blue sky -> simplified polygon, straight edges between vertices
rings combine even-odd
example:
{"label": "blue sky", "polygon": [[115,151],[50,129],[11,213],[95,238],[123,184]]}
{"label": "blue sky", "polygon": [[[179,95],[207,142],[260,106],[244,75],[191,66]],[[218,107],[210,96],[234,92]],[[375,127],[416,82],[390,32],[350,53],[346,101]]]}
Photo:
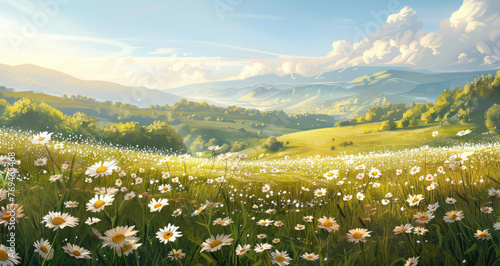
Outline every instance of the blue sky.
{"label": "blue sky", "polygon": [[[31,1],[27,0],[0,0],[0,44],[0,63],[14,64],[31,63],[62,70],[78,77],[89,79],[104,79],[127,84],[122,76],[135,74],[121,74],[121,78],[112,76],[112,72],[119,68],[124,71],[144,72],[142,68],[160,65],[160,73],[172,68],[182,76],[185,83],[242,77],[269,72],[280,74],[304,70],[304,74],[312,74],[332,67],[332,62],[303,61],[325,58],[332,53],[332,43],[339,40],[347,40],[349,46],[361,41],[359,33],[367,33],[365,37],[385,25],[388,15],[399,13],[406,5],[411,8],[400,15],[412,18],[399,23],[397,27],[411,30],[416,42],[427,33],[440,30],[440,21],[446,20],[464,4],[458,20],[464,21],[468,12],[473,12],[476,0],[466,0],[467,4],[456,0],[387,0],[331,1],[321,0],[311,1],[273,0],[269,1],[231,0],[151,0],[147,1],[115,0],[94,1],[58,0]],[[36,34],[27,38],[22,34],[27,22],[33,24],[40,13],[49,14],[47,21],[36,27]],[[380,32],[377,38],[386,39],[387,43],[403,34]],[[52,3],[56,10],[51,14],[38,3]],[[410,43],[391,45],[396,50],[407,51]],[[22,44],[12,44],[11,34],[21,36]],[[293,57],[291,69],[286,61],[274,62],[282,57]],[[427,50],[440,54],[434,44],[425,44]],[[102,68],[104,65],[113,69],[93,73],[90,68]],[[399,64],[419,65],[412,61],[398,60]],[[375,60],[365,58],[363,64],[376,64]],[[380,44],[368,53],[379,53]],[[458,51],[453,55],[455,62],[463,51]],[[349,64],[359,64],[360,60],[351,60]],[[375,55],[379,59],[390,52]],[[496,0],[485,0],[494,6]],[[335,57],[334,67],[341,58]],[[167,86],[176,86],[183,82],[178,82]],[[181,64],[178,58],[187,58]],[[429,36],[436,43],[436,36]],[[465,58],[470,59],[470,50]],[[69,66],[69,60],[76,60]],[[473,48],[472,43],[465,48]]]}
{"label": "blue sky", "polygon": [[[133,55],[147,55],[147,52],[163,46],[185,48],[184,52],[195,53],[205,56],[234,56],[225,49],[215,49],[214,45],[196,43],[191,45],[188,41],[199,41],[232,45],[283,54],[310,56],[321,56],[331,50],[331,43],[338,39],[354,40],[356,27],[362,29],[366,23],[378,20],[372,14],[381,14],[384,20],[391,1],[362,0],[358,1],[286,1],[282,0],[262,1],[236,0],[191,0],[185,1],[175,0],[123,1],[114,0],[96,1],[78,1],[72,0],[62,6],[58,16],[43,29],[44,33],[72,35],[81,35],[119,40],[141,48],[136,50]],[[457,10],[461,3],[455,0],[431,1],[402,0],[393,2],[401,8],[406,5],[410,6],[419,14],[425,30],[432,30],[438,27],[440,20],[449,17],[453,11]],[[6,0],[1,4],[0,15],[19,20],[29,15],[7,3],[12,2]]]}

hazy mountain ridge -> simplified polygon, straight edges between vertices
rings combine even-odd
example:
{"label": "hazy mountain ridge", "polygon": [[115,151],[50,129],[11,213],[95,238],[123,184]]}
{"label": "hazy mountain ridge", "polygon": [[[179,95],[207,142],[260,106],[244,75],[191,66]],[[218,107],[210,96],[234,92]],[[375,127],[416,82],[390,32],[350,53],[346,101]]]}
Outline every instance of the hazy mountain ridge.
{"label": "hazy mountain ridge", "polygon": [[115,83],[104,81],[82,80],[58,71],[48,69],[33,65],[29,65],[9,66],[0,64],[0,85],[15,88],[16,91],[27,91],[42,92],[48,94],[57,96],[68,95],[80,95],[97,99],[103,101],[107,100],[133,104],[141,107],[145,107],[158,104],[162,105],[167,104],[173,104],[182,99],[182,97],[169,93],[158,90],[136,87],[125,86]]}
{"label": "hazy mountain ridge", "polygon": [[[423,70],[413,70],[405,68],[367,67],[352,67],[347,69],[336,70],[309,77],[297,75],[288,75],[280,77],[271,74],[252,77],[242,80],[213,82],[186,86],[173,90],[182,94],[182,90],[189,91],[189,95],[203,95],[217,103],[264,110],[281,109],[296,112],[316,112],[324,114],[334,114],[341,109],[336,106],[325,104],[338,102],[334,100],[345,100],[345,97],[364,97],[366,92],[377,92],[378,100],[371,100],[376,105],[389,99],[394,103],[402,103],[434,101],[443,90],[462,86],[480,75],[494,74],[496,70],[486,71],[447,73],[439,73]],[[360,105],[359,101],[346,101],[352,105],[349,109],[365,111],[367,102]],[[219,91],[219,93],[212,97],[206,91]],[[262,95],[263,88],[267,88],[264,95],[268,97],[255,97],[255,95]],[[345,114],[341,113],[339,117],[346,118]],[[246,86],[237,87],[239,83]]]}
{"label": "hazy mountain ridge", "polygon": [[[60,72],[33,65],[8,66],[0,64],[0,86],[11,87],[18,91],[34,91],[59,96],[66,95],[81,95],[103,101],[118,101],[144,107],[152,105],[171,105],[183,98],[225,106],[231,105],[262,110],[284,110],[301,113],[308,112],[337,115],[341,118],[351,117],[342,110],[364,111],[369,103],[376,105],[389,101],[396,104],[401,103],[434,101],[443,90],[462,86],[482,74],[494,74],[496,70],[471,72],[439,73],[423,70],[414,70],[406,68],[368,67],[354,67],[331,71],[308,77],[295,74],[280,76],[273,74],[255,76],[240,80],[229,80],[190,85],[162,91],[140,87],[130,87],[110,82],[82,80]],[[371,100],[361,100],[366,97]]]}

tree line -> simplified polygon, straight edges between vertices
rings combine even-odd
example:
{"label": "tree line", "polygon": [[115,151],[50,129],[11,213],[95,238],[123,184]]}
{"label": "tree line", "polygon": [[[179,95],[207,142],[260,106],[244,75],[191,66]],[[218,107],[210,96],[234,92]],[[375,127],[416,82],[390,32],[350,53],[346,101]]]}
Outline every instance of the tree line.
{"label": "tree line", "polygon": [[107,126],[99,127],[96,118],[81,112],[77,112],[70,116],[66,115],[59,110],[45,103],[37,103],[25,98],[10,104],[4,99],[0,99],[0,113],[1,117],[0,124],[2,126],[17,128],[25,130],[42,131],[48,131],[67,135],[74,134],[87,138],[98,139],[122,145],[127,145],[139,147],[152,147],[179,152],[186,151],[182,138],[173,127],[165,122],[155,121],[149,125],[145,126],[141,126],[138,122],[114,123],[109,123]]}

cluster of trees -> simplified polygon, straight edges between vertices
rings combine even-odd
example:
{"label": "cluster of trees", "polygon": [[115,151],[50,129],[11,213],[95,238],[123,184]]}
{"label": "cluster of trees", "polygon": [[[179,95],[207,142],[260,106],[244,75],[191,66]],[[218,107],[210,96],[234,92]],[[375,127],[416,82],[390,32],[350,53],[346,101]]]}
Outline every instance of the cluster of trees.
{"label": "cluster of trees", "polygon": [[408,109],[405,103],[397,104],[386,103],[380,107],[372,106],[365,114],[360,116],[357,116],[350,122],[355,123],[378,122],[386,120],[393,120],[398,118],[402,116]]}
{"label": "cluster of trees", "polygon": [[269,151],[270,152],[275,152],[280,150],[284,147],[284,143],[277,140],[277,138],[273,136],[272,136],[268,138],[262,147]]}
{"label": "cluster of trees", "polygon": [[485,113],[485,124],[488,130],[493,131],[500,131],[500,105],[496,104],[493,104]]}
{"label": "cluster of trees", "polygon": [[[461,123],[466,123],[473,116],[480,118],[484,117],[486,126],[494,124],[495,116],[495,111],[494,104],[500,99],[500,70],[494,78],[492,75],[482,76],[477,78],[472,82],[467,83],[463,88],[457,88],[453,90],[448,89],[442,92],[438,97],[435,103],[429,102],[425,103],[415,104],[408,110],[404,113],[399,123],[400,127],[405,127],[407,124],[411,125],[413,121],[419,120],[424,122],[441,121],[447,121],[450,117],[458,116]],[[493,109],[488,113],[489,108]]]}
{"label": "cluster of trees", "polygon": [[208,147],[214,146],[218,146],[221,148],[216,152],[218,153],[237,152],[245,149],[247,145],[245,143],[238,141],[232,143],[215,138],[211,138],[206,141],[206,135],[198,135],[194,138],[193,135],[189,135],[184,138],[184,142],[188,147],[190,151],[195,152],[201,152],[203,156],[211,156],[213,152],[208,150]]}
{"label": "cluster of trees", "polygon": [[341,121],[336,123],[336,126],[341,126],[350,125],[358,123],[377,122],[383,122],[379,130],[392,130],[398,128],[404,128],[410,126],[416,126],[420,122],[445,121],[453,117],[459,117],[461,123],[466,123],[473,116],[484,118],[485,126],[490,130],[498,130],[496,125],[499,125],[500,109],[496,103],[500,98],[500,71],[498,71],[495,78],[493,75],[482,76],[477,78],[472,82],[467,83],[463,88],[449,89],[444,90],[438,97],[435,103],[429,101],[425,103],[413,103],[408,107],[403,104],[388,104],[381,107],[371,107],[364,115],[358,116],[349,121]]}
{"label": "cluster of trees", "polygon": [[22,99],[15,102],[11,105],[4,99],[0,99],[0,112],[1,118],[0,125],[4,126],[13,127],[25,130],[44,131],[67,134],[77,134],[85,137],[97,139],[123,145],[131,145],[141,147],[155,147],[161,149],[165,149],[182,152],[186,150],[181,137],[174,128],[165,122],[156,121],[147,126],[140,126],[137,122],[119,123],[114,123],[102,128],[98,127],[96,118],[80,112],[77,112],[70,116],[63,114],[60,110],[56,109],[45,103],[37,103],[27,99]]}

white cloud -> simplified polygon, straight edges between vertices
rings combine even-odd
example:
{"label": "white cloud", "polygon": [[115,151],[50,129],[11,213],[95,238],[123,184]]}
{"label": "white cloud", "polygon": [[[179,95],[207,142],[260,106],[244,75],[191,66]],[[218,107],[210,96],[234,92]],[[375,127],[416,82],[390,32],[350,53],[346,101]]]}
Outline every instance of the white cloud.
{"label": "white cloud", "polygon": [[243,69],[239,76],[239,79],[244,79],[248,77],[254,76],[267,73],[270,71],[270,67],[266,66],[262,63],[258,62],[254,62],[247,64]]}
{"label": "white cloud", "polygon": [[467,54],[465,53],[461,53],[458,57],[458,61],[461,63],[466,63],[469,59]]}
{"label": "white cloud", "polygon": [[181,49],[175,48],[159,48],[154,51],[150,52],[148,52],[148,54],[157,55],[161,55],[172,54]]}
{"label": "white cloud", "polygon": [[[332,50],[324,57],[312,59],[305,59],[297,58],[293,60],[288,59],[273,63],[278,74],[284,74],[297,73],[305,75],[312,75],[329,70],[352,66],[369,65],[402,66],[417,68],[423,68],[436,71],[461,71],[476,70],[482,67],[490,67],[500,63],[500,0],[464,0],[462,6],[448,18],[441,21],[439,29],[429,32],[424,31],[416,13],[411,7],[406,6],[396,13],[388,16],[386,23],[377,30],[358,42],[352,43],[346,40],[337,40],[332,43]],[[301,67],[291,67],[300,64]]]}
{"label": "white cloud", "polygon": [[411,8],[407,6],[405,6],[399,13],[388,16],[387,21],[388,24],[394,23],[407,22],[416,21],[416,12]]}

